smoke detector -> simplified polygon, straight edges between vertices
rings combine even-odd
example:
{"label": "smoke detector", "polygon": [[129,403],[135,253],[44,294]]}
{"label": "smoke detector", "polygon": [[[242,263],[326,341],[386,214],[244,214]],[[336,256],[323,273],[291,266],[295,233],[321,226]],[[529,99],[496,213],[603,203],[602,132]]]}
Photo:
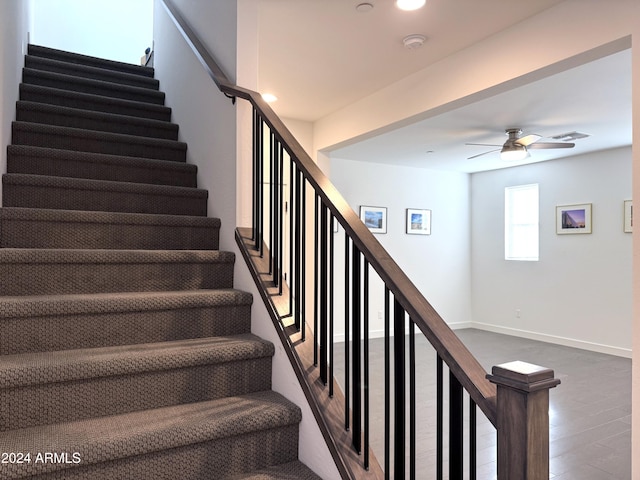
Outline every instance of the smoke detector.
{"label": "smoke detector", "polygon": [[426,40],[426,36],[419,34],[412,34],[403,38],[402,42],[403,42],[404,47],[411,50],[420,48]]}

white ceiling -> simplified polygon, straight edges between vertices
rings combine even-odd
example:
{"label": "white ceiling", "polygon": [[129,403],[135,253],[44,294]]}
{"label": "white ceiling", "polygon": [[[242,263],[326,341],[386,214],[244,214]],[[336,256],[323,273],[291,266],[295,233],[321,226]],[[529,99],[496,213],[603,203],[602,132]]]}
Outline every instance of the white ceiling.
{"label": "white ceiling", "polygon": [[[366,0],[375,6],[369,13],[358,13],[354,7],[365,0],[262,0],[260,4],[259,65],[259,90],[276,94],[279,100],[272,106],[280,116],[312,122],[466,47],[557,4],[560,0],[428,0],[426,7],[414,12],[402,12],[395,8],[392,0]],[[494,153],[471,160],[465,159],[492,148],[464,146],[465,142],[501,144],[506,140],[504,129],[516,127],[547,137],[575,130],[590,134],[589,139],[577,140],[575,149],[533,150],[527,162],[545,160],[631,144],[631,56],[628,50],[416,123],[333,151],[330,157],[385,163],[472,172],[508,166]],[[417,33],[425,35],[428,40],[421,49],[407,50],[402,46],[402,37]]]}

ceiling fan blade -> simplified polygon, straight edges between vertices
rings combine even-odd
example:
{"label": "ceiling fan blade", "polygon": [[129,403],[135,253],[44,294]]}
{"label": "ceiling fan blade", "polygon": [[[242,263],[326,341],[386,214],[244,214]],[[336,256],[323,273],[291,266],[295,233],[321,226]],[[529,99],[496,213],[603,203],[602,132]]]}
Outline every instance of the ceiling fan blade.
{"label": "ceiling fan blade", "polygon": [[523,137],[517,139],[515,143],[522,145],[526,146],[527,147],[542,138],[540,135],[534,134],[530,134]]}
{"label": "ceiling fan blade", "polygon": [[496,152],[501,150],[501,148],[497,148],[499,149],[496,149],[481,153],[467,158],[468,159],[474,159],[481,156]]}
{"label": "ceiling fan blade", "polygon": [[534,143],[526,148],[533,149],[545,149],[566,148],[573,148],[575,145],[575,143],[568,143],[564,142],[560,143],[548,142],[541,143]]}
{"label": "ceiling fan blade", "polygon": [[499,147],[503,145],[499,144],[493,144],[475,143],[465,143],[465,145],[472,146],[488,146]]}

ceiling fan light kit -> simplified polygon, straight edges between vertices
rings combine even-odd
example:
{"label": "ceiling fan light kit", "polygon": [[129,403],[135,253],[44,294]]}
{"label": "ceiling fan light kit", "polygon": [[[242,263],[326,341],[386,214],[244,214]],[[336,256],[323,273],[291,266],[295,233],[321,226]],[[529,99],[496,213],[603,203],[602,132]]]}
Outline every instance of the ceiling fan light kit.
{"label": "ceiling fan light kit", "polygon": [[521,128],[509,128],[504,131],[508,136],[507,141],[502,146],[490,144],[480,144],[466,143],[470,145],[495,146],[500,148],[481,153],[468,158],[473,159],[493,152],[500,151],[501,159],[507,161],[520,161],[530,156],[528,149],[545,149],[568,148],[573,148],[576,143],[562,142],[541,142],[537,143],[542,137],[536,134],[530,134],[523,136]]}
{"label": "ceiling fan light kit", "polygon": [[524,145],[516,144],[512,144],[514,145],[504,146],[501,151],[500,154],[501,159],[505,161],[519,161],[523,160],[529,156],[529,153]]}

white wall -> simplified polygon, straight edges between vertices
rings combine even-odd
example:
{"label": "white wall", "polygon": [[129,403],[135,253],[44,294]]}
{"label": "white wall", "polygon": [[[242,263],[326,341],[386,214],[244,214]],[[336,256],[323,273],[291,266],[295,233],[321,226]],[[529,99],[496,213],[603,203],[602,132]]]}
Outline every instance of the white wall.
{"label": "white wall", "polygon": [[152,47],[153,33],[153,0],[32,0],[34,4],[33,31],[30,43],[108,59],[138,64],[146,48]]}
{"label": "white wall", "polygon": [[[11,123],[15,118],[16,102],[18,98],[18,87],[21,79],[30,21],[30,15],[29,2],[22,0],[1,0],[0,5],[0,173],[6,173],[6,147],[11,141]],[[2,186],[0,182],[0,205],[1,203]]]}
{"label": "white wall", "polygon": [[[633,364],[632,373],[633,377],[632,430],[632,479],[640,479],[640,455],[640,235],[636,232],[633,236]],[[633,142],[636,146],[633,150],[633,198],[640,199],[640,148],[636,147],[640,144],[640,89],[632,88],[633,110]],[[635,22],[635,30],[633,34],[634,46],[632,50],[632,85],[640,85],[640,48],[638,48],[638,39],[640,39],[640,22]]]}
{"label": "white wall", "polygon": [[[173,108],[173,121],[180,125],[180,138],[188,143],[187,161],[198,165],[198,186],[209,191],[208,215],[222,218],[221,248],[235,252],[236,260],[234,284],[236,288],[250,292],[254,298],[252,313],[252,332],[274,343],[276,350],[273,362],[273,388],[302,408],[303,419],[300,425],[299,458],[323,478],[338,479],[339,475],[299,384],[253,281],[235,243],[234,234],[237,219],[243,217],[237,213],[242,207],[235,200],[247,178],[235,178],[247,174],[247,170],[237,164],[237,160],[245,155],[244,148],[236,142],[242,138],[235,126],[246,122],[247,112],[219,92],[175,29],[160,2],[156,2],[154,30],[156,51],[155,67],[162,89],[167,93],[167,104]],[[236,54],[237,18],[238,2],[226,0],[206,1],[181,0],[174,3],[199,35],[230,79],[236,77],[236,68],[249,83],[252,73],[246,65],[236,67]],[[249,3],[241,2],[243,8],[252,9]],[[252,49],[243,49],[244,54],[250,56]],[[252,58],[239,60],[256,63]]]}
{"label": "white wall", "polygon": [[[342,159],[331,159],[331,181],[358,214],[360,205],[387,207],[387,234],[376,234],[380,242],[447,323],[454,327],[467,326],[471,319],[470,297],[469,192],[469,176],[466,174],[361,162]],[[432,209],[432,235],[409,235],[405,233],[405,217],[407,208]],[[376,275],[372,276],[370,322],[371,336],[380,336],[384,330],[383,321],[378,317],[384,306],[383,287]],[[343,265],[343,233],[341,229],[336,235],[336,265]],[[341,321],[336,324],[336,340],[342,340],[344,333]],[[337,276],[336,292],[342,292],[341,277]],[[336,304],[336,310],[340,315],[344,310],[342,304]]]}
{"label": "white wall", "polygon": [[[474,327],[631,357],[632,296],[631,255],[632,235],[623,233],[623,201],[631,198],[631,148],[624,148],[592,154],[475,174],[471,175],[472,303]],[[539,183],[540,231],[540,254],[538,262],[505,261],[504,256],[504,187],[532,183]],[[592,234],[556,235],[556,205],[592,203]]]}

